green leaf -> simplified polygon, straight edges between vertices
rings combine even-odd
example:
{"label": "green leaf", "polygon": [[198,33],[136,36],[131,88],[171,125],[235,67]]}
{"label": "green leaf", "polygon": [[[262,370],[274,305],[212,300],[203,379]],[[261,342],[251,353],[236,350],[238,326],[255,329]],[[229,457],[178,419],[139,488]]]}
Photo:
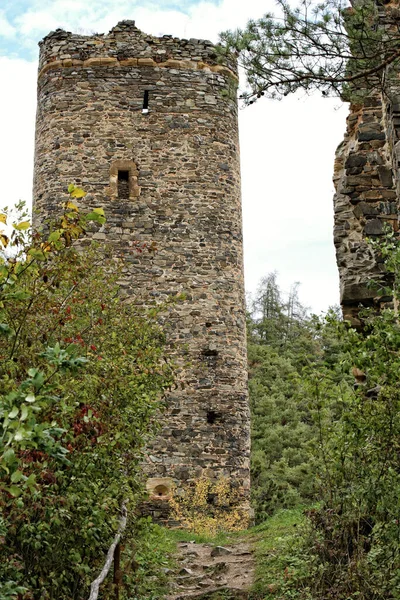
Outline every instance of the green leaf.
{"label": "green leaf", "polygon": [[23,478],[23,474],[21,471],[17,470],[11,476],[11,482],[13,483],[17,483]]}
{"label": "green leaf", "polygon": [[28,407],[25,405],[24,404],[21,408],[21,415],[19,420],[22,421],[26,420],[26,419],[28,416],[29,410],[28,412]]}
{"label": "green leaf", "polygon": [[15,458],[15,453],[14,449],[10,448],[4,452],[4,453],[1,458],[1,462],[3,462],[7,464],[14,462]]}
{"label": "green leaf", "polygon": [[19,408],[15,406],[13,406],[13,407],[9,414],[8,413],[8,418],[13,419],[17,416],[19,412]]}
{"label": "green leaf", "polygon": [[6,490],[13,496],[16,497],[20,496],[22,492],[21,488],[20,488],[16,486],[12,486]]}
{"label": "green leaf", "polygon": [[29,221],[23,221],[17,224],[13,224],[13,226],[16,230],[21,231],[23,231],[29,229],[31,225]]}
{"label": "green leaf", "polygon": [[28,252],[28,255],[33,256],[31,257],[35,259],[41,261],[46,260],[45,254],[40,250],[35,248],[31,248]]}
{"label": "green leaf", "polygon": [[13,331],[8,325],[4,323],[0,323],[0,335],[9,336],[13,333]]}
{"label": "green leaf", "polygon": [[32,487],[32,485],[36,482],[36,478],[35,474],[31,474],[28,478],[25,483],[28,487]]}
{"label": "green leaf", "polygon": [[85,220],[89,221],[93,221],[97,222],[101,224],[104,224],[106,221],[105,217],[93,211],[85,215]]}
{"label": "green leaf", "polygon": [[14,436],[14,440],[17,441],[21,441],[26,437],[25,434],[26,433],[24,429],[23,428],[19,428],[16,432]]}
{"label": "green leaf", "polygon": [[48,241],[51,242],[55,242],[59,240],[61,236],[61,231],[59,230],[55,230],[57,231],[53,231],[49,236]]}
{"label": "green leaf", "polygon": [[25,300],[30,298],[31,297],[29,292],[22,290],[20,290],[12,294],[13,299],[18,300]]}
{"label": "green leaf", "polygon": [[[25,397],[25,401],[29,403],[31,403],[35,402],[36,399],[34,394],[30,393]],[[29,371],[34,371],[33,369]]]}
{"label": "green leaf", "polygon": [[75,187],[73,184],[70,184],[68,187],[68,193],[72,193],[74,191]]}

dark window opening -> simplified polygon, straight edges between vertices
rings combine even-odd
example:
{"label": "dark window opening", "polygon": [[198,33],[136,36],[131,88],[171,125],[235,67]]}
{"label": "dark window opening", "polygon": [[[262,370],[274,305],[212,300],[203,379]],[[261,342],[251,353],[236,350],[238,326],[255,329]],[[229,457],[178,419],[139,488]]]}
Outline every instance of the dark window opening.
{"label": "dark window opening", "polygon": [[209,410],[211,411],[207,411],[207,415],[206,416],[208,425],[209,424],[214,424],[219,420],[221,419],[221,414],[216,412],[217,411]]}
{"label": "dark window opening", "polygon": [[149,110],[149,92],[150,91],[146,90],[144,92],[143,104],[142,113],[144,114],[148,114]]}
{"label": "dark window opening", "polygon": [[208,348],[204,350],[203,350],[202,354],[206,357],[217,357],[219,353],[216,349],[212,349]]}
{"label": "dark window opening", "polygon": [[129,171],[125,171],[121,170],[122,171],[118,171],[118,197],[122,199],[129,199]]}

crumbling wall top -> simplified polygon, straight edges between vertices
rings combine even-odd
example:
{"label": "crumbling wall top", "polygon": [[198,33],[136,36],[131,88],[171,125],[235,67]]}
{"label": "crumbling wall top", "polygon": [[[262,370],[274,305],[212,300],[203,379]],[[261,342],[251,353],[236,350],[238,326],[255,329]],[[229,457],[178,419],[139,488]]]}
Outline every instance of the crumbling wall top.
{"label": "crumbling wall top", "polygon": [[193,38],[189,39],[181,39],[168,34],[158,37],[146,34],[136,27],[135,20],[123,20],[113,27],[108,34],[81,35],[58,29],[49,33],[39,44],[40,48],[39,72],[51,62],[67,60],[77,61],[92,58],[104,58],[122,60],[132,58],[144,58],[151,59],[156,63],[163,63],[167,60],[175,60],[224,66],[237,75],[237,62],[235,57],[231,55],[227,56],[221,52],[219,45],[214,45],[211,41]]}

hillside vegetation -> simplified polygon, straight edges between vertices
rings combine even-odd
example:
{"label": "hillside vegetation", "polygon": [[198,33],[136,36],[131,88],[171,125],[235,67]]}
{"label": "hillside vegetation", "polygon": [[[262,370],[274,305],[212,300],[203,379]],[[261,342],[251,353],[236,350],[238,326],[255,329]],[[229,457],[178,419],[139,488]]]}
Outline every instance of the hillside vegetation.
{"label": "hillside vegetation", "polygon": [[[400,472],[398,464],[400,445],[400,393],[398,383],[400,363],[400,328],[397,307],[397,296],[400,255],[397,240],[391,235],[378,249],[394,279],[393,289],[381,290],[382,295],[394,295],[394,303],[378,314],[372,309],[362,311],[362,331],[354,330],[333,311],[324,318],[307,317],[293,292],[284,303],[273,274],[263,281],[249,316],[249,362],[253,436],[253,495],[257,522],[266,524],[260,526],[257,545],[259,575],[256,587],[261,598],[281,600],[291,598],[306,600],[393,600],[400,597]],[[303,505],[301,518],[296,517],[295,530],[289,528],[271,544],[271,528],[267,516],[296,505]],[[267,532],[269,550],[263,553],[264,537],[262,531]],[[284,512],[279,518],[285,522]]]}

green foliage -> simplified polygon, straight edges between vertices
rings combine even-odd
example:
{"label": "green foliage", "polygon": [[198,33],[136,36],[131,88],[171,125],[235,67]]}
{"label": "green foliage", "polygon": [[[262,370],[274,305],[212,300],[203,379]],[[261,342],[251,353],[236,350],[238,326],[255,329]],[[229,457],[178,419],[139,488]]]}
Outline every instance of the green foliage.
{"label": "green foliage", "polygon": [[[318,375],[310,378],[314,412],[319,430],[318,443],[316,449],[319,460],[319,484],[323,503],[320,509],[308,513],[314,530],[309,542],[321,569],[321,577],[315,591],[315,598],[326,598],[327,589],[334,589],[335,599],[356,598],[369,599],[398,598],[400,591],[399,514],[400,475],[398,467],[400,436],[400,394],[398,385],[400,326],[393,310],[387,309],[378,315],[364,313],[365,327],[362,333],[346,329],[344,323],[336,323],[337,335],[342,339],[342,354],[340,364],[343,375],[342,380],[337,380],[337,374],[320,367]],[[348,373],[352,370],[363,380],[352,389],[348,382]]]}
{"label": "green foliage", "polygon": [[393,234],[376,248],[386,260],[386,267],[393,277],[393,305],[377,314],[370,310],[362,312],[363,331],[356,331],[331,314],[320,327],[319,336],[321,351],[303,374],[305,391],[309,401],[309,410],[315,424],[316,435],[311,439],[313,454],[312,466],[320,503],[306,512],[306,519],[296,538],[280,551],[279,560],[286,564],[290,575],[269,588],[264,580],[265,598],[296,598],[303,600],[393,600],[400,597],[400,472],[399,468],[400,432],[400,394],[398,380],[400,365],[400,326],[397,311],[400,267],[397,237]]}
{"label": "green foliage", "polygon": [[[88,585],[98,575],[118,524],[122,502],[128,500],[131,519],[140,491],[140,465],[144,444],[155,428],[155,416],[162,407],[163,391],[172,383],[172,371],[164,353],[164,336],[157,323],[157,310],[141,313],[119,294],[116,282],[120,275],[118,264],[108,259],[105,250],[88,247],[83,255],[74,250],[74,240],[83,234],[89,222],[104,222],[103,209],[96,209],[85,216],[71,200],[64,205],[65,212],[46,236],[29,232],[24,214],[14,222],[11,235],[2,231],[2,243],[8,253],[0,257],[0,481],[0,520],[4,542],[0,547],[0,598],[14,598],[17,592],[26,600],[51,598],[76,600],[88,597]],[[123,542],[128,545],[135,533],[132,525]],[[73,186],[71,197],[81,198],[84,192]],[[11,218],[6,209],[0,221],[5,224]],[[17,590],[18,586],[26,588],[25,592]]]}
{"label": "green foliage", "polygon": [[[325,96],[340,96],[346,100],[362,97],[364,89],[369,93],[375,90],[381,90],[385,79],[398,65],[400,54],[398,47],[399,35],[397,26],[383,28],[379,15],[379,5],[386,4],[372,0],[351,3],[351,7],[342,0],[329,0],[317,3],[304,0],[294,9],[287,0],[277,0],[279,11],[277,15],[268,13],[258,20],[250,20],[245,28],[222,33],[220,39],[227,52],[235,52],[239,57],[239,63],[246,72],[248,87],[241,96],[249,105],[262,96],[279,99],[298,90],[303,90],[308,93],[318,90]],[[398,17],[391,6],[385,9],[394,23]]]}
{"label": "green foliage", "polygon": [[297,299],[297,286],[292,288],[289,298],[285,301],[276,281],[276,274],[272,273],[262,281],[252,304],[248,321],[249,337],[248,351],[249,371],[249,388],[252,419],[252,496],[255,512],[256,522],[260,522],[279,508],[287,508],[310,500],[313,495],[313,477],[310,467],[308,446],[315,433],[301,376],[302,368],[313,359],[318,351],[318,345],[314,333],[314,321],[306,317],[306,312]]}

